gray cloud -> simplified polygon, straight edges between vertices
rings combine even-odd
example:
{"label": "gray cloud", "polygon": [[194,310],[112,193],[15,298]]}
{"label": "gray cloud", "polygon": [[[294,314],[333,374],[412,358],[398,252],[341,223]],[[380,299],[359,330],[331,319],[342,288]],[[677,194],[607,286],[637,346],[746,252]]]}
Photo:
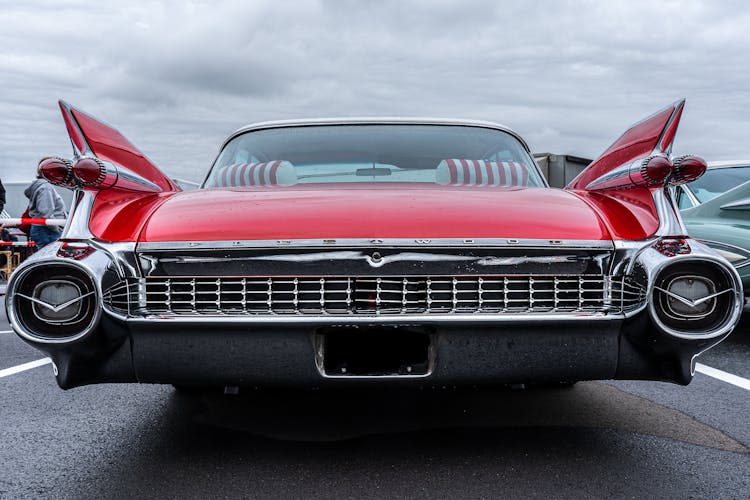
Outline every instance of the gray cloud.
{"label": "gray cloud", "polygon": [[750,10],[744,2],[575,2],[419,1],[200,2],[92,3],[71,1],[29,1],[0,10],[0,86],[0,178],[29,180],[40,155],[71,153],[55,102],[59,97],[115,125],[169,174],[199,180],[226,134],[251,121],[316,116],[393,115],[454,116],[500,121],[520,131],[535,150],[595,156],[631,123],[684,95],[689,99],[676,147],[712,159],[748,157],[748,58]]}

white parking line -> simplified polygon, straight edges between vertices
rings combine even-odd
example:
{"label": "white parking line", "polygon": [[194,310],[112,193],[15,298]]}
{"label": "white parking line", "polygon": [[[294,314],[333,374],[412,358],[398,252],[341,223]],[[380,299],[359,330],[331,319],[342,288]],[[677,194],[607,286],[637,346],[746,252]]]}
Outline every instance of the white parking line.
{"label": "white parking line", "polygon": [[50,358],[43,358],[37,360],[26,363],[12,367],[6,369],[0,370],[0,378],[6,377],[12,375],[28,370],[41,366],[43,366],[52,362]]}
{"label": "white parking line", "polygon": [[750,390],[750,380],[713,368],[709,366],[698,363],[696,363],[695,371],[747,390]]}
{"label": "white parking line", "polygon": [[13,333],[13,330],[0,330],[0,334],[3,333]]}

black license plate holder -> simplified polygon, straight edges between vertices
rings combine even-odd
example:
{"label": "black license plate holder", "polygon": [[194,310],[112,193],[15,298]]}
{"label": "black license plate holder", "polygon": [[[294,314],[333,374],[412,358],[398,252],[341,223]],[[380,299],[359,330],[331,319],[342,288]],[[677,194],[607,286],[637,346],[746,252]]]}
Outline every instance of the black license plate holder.
{"label": "black license plate holder", "polygon": [[423,329],[400,328],[376,329],[344,328],[317,332],[318,365],[324,375],[330,377],[422,377],[430,374],[433,363],[433,335]]}

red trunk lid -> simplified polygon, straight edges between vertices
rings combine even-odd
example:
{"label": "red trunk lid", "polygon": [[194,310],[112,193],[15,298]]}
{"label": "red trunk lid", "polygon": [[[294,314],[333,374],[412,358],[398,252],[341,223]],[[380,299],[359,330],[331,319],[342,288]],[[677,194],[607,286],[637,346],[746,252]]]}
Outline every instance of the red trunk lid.
{"label": "red trunk lid", "polygon": [[422,239],[453,238],[496,238],[570,240],[609,240],[610,236],[604,224],[590,207],[574,194],[556,189],[538,188],[516,189],[398,185],[318,185],[291,187],[241,188],[201,190],[175,194],[158,208],[143,228],[140,241],[151,242],[326,239],[363,238],[372,239],[399,238]]}

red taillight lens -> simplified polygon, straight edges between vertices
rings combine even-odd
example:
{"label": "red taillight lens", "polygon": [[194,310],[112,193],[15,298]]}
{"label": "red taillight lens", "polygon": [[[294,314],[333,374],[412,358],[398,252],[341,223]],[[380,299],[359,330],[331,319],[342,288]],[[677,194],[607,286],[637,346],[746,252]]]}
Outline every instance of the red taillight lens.
{"label": "red taillight lens", "polygon": [[693,155],[687,155],[674,159],[674,172],[670,181],[673,184],[682,184],[694,181],[703,175],[707,168],[707,164],[704,159]]}
{"label": "red taillight lens", "polygon": [[666,156],[653,156],[645,159],[640,169],[641,176],[644,180],[650,186],[660,185],[663,184],[672,171],[673,167],[672,162]]}
{"label": "red taillight lens", "polygon": [[106,173],[106,169],[104,165],[92,158],[82,158],[75,163],[72,168],[72,175],[85,186],[88,187],[97,187],[104,181]]}
{"label": "red taillight lens", "polygon": [[85,243],[73,242],[64,242],[59,248],[57,253],[58,257],[76,260],[80,260],[86,257],[95,251],[94,248]]}
{"label": "red taillight lens", "polygon": [[38,166],[38,172],[43,178],[56,185],[69,186],[72,181],[71,162],[62,158],[54,157],[42,159]]}
{"label": "red taillight lens", "polygon": [[691,253],[691,249],[685,238],[663,238],[652,246],[659,252],[668,257],[673,257],[676,255],[683,255]]}

